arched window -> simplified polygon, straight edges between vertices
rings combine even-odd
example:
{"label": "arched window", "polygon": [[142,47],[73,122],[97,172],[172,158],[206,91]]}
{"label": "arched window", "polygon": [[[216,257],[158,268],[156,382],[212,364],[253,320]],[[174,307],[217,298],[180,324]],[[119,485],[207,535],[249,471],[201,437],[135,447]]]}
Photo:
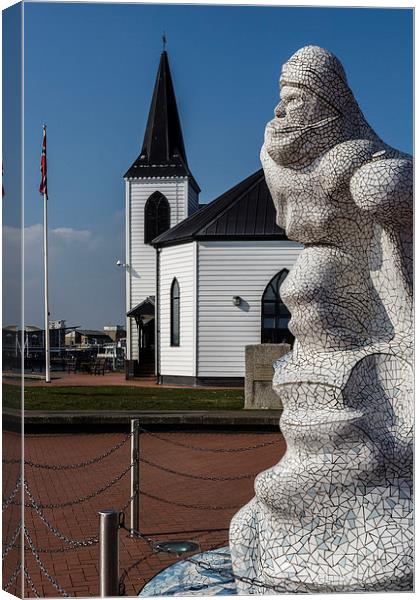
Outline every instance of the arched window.
{"label": "arched window", "polygon": [[178,282],[175,277],[171,285],[170,296],[170,342],[171,346],[180,346],[180,290]]}
{"label": "arched window", "polygon": [[261,343],[286,343],[293,344],[294,337],[288,329],[288,325],[291,315],[285,304],[282,302],[280,294],[280,286],[286,278],[289,272],[287,269],[283,269],[271,279],[266,288],[262,297],[261,312]]}
{"label": "arched window", "polygon": [[170,228],[170,208],[169,203],[165,196],[160,192],[156,190],[148,199],[145,205],[145,216],[144,239],[144,244],[150,244],[152,240]]}

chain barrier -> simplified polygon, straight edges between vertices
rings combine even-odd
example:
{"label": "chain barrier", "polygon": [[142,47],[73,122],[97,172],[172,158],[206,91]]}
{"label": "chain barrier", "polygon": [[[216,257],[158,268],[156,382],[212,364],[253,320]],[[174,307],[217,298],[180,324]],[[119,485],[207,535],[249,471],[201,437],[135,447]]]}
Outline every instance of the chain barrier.
{"label": "chain barrier", "polygon": [[7,499],[3,502],[2,507],[2,511],[5,511],[11,504],[15,504],[13,501],[22,484],[22,481],[20,475],[19,477],[14,488]]}
{"label": "chain barrier", "polygon": [[208,510],[212,510],[216,511],[219,510],[223,510],[238,509],[242,505],[228,505],[222,506],[191,504],[184,503],[173,500],[168,500],[164,498],[145,492],[140,489],[140,494],[146,497],[165,503],[182,507],[192,509]]}
{"label": "chain barrier", "polygon": [[7,592],[11,587],[15,581],[21,571],[22,567],[22,562],[18,563],[16,567],[10,576],[3,588],[3,590]]}
{"label": "chain barrier", "polygon": [[[98,538],[92,537],[85,540],[75,540],[68,537],[55,527],[44,515],[43,509],[60,509],[80,504],[98,496],[112,487],[126,475],[132,467],[138,465],[138,461],[131,463],[118,475],[99,489],[87,495],[80,498],[60,503],[43,504],[33,497],[29,489],[27,481],[23,482],[25,492],[30,502],[24,502],[24,506],[33,509],[49,531],[56,537],[69,545],[56,548],[36,548],[25,526],[23,529],[28,545],[24,545],[25,550],[31,551],[41,571],[47,579],[58,591],[63,597],[70,597],[67,593],[47,570],[39,556],[41,553],[55,554],[95,545],[99,543]],[[207,448],[170,439],[137,426],[133,431],[105,452],[98,456],[79,463],[61,464],[55,464],[37,463],[29,460],[23,461],[25,465],[33,468],[57,471],[82,468],[100,462],[121,448],[132,436],[140,433],[147,434],[157,439],[175,446],[206,452],[218,452],[229,453],[249,451],[276,444],[277,440],[270,441],[239,448]],[[163,503],[190,509],[209,510],[225,510],[238,509],[239,505],[227,505],[223,506],[194,504],[185,503],[166,499],[141,490],[138,486],[119,512],[123,514],[138,494]],[[145,458],[141,457],[139,461],[159,470],[183,477],[200,480],[215,481],[230,481],[248,479],[255,477],[256,473],[229,476],[195,475],[166,467]],[[154,553],[167,550],[161,547],[159,542],[134,529],[129,529],[121,522],[120,527],[128,531],[131,535],[148,543],[152,550],[150,554],[141,558],[125,570],[119,581],[121,595],[125,592],[125,581],[130,571],[150,557]],[[3,504],[3,511],[11,504],[22,505],[13,501],[23,481],[19,478],[14,489]],[[3,559],[13,547],[22,547],[15,544],[21,530],[20,524],[13,534],[3,553]],[[188,561],[222,575],[229,572],[224,569],[217,569],[202,561],[197,561],[193,559],[186,559]],[[255,579],[238,577],[236,578],[258,586],[264,587],[275,590],[277,586],[269,586]],[[25,579],[37,598],[39,596],[29,573],[25,567],[24,572]],[[10,587],[20,571],[20,565],[19,570],[14,572],[9,579],[8,586]],[[2,461],[8,464],[22,462],[16,459]]]}
{"label": "chain barrier", "polygon": [[19,522],[17,527],[13,533],[8,543],[4,545],[4,549],[2,555],[2,561],[5,559],[11,549],[17,547],[16,545],[16,541],[22,528],[22,524],[23,523]]}
{"label": "chain barrier", "polygon": [[70,597],[70,595],[63,589],[55,578],[48,572],[46,568],[42,562],[26,527],[24,527],[24,533],[28,543],[30,549],[41,571],[47,579],[60,594],[65,597]]}
{"label": "chain barrier", "polygon": [[134,563],[127,569],[124,569],[123,573],[120,577],[119,584],[120,591],[120,595],[125,595],[125,580],[130,572],[136,567],[148,559],[152,556],[153,556],[154,552],[152,552],[147,555],[139,559]]}
{"label": "chain barrier", "polygon": [[260,443],[245,447],[228,449],[229,448],[213,448],[201,447],[193,445],[180,442],[163,437],[158,434],[149,431],[143,428],[138,428],[141,433],[149,435],[167,443],[177,446],[199,451],[211,452],[218,453],[218,452],[225,453],[231,453],[249,451],[268,446],[275,444],[279,442],[279,440],[275,440],[267,442]]}
{"label": "chain barrier", "polygon": [[[131,432],[126,437],[102,454],[98,456],[79,463],[69,464],[54,464],[38,463],[28,460],[23,461],[25,465],[33,468],[44,469],[57,471],[83,468],[100,462],[111,455],[125,445],[135,432]],[[3,460],[3,464],[14,464],[22,461],[18,459]]]}
{"label": "chain barrier", "polygon": [[119,510],[120,513],[125,513],[125,511],[129,506],[138,493],[139,489],[137,487],[134,491],[134,492],[129,498],[127,501]]}
{"label": "chain barrier", "polygon": [[31,588],[33,592],[35,597],[39,598],[40,597],[38,592],[27,569],[28,568],[24,567],[24,573],[25,579]]}
{"label": "chain barrier", "polygon": [[[25,492],[28,496],[31,502],[31,508],[33,508],[38,516],[47,528],[59,539],[67,543],[74,548],[91,546],[96,544],[100,541],[95,537],[88,538],[87,540],[75,540],[68,537],[51,524],[45,516],[41,510],[40,506],[32,495],[29,489],[26,481],[24,481],[24,486]],[[58,549],[54,550],[58,552]]]}
{"label": "chain barrier", "polygon": [[[35,500],[36,504],[39,509],[58,509],[76,505],[82,503],[100,495],[102,493],[106,491],[114,485],[124,477],[130,470],[134,463],[130,463],[128,467],[121,473],[101,488],[89,494],[78,499],[67,501],[63,503],[58,503],[42,504]],[[32,503],[24,503],[24,507],[33,508]]]}
{"label": "chain barrier", "polygon": [[213,481],[230,481],[248,479],[255,477],[257,473],[246,474],[235,476],[223,476],[219,477],[215,476],[203,476],[179,471],[171,469],[162,465],[160,465],[142,457],[139,461],[155,468],[172,474],[194,479],[200,480]]}
{"label": "chain barrier", "polygon": [[123,529],[135,537],[140,539],[148,543],[154,552],[155,551],[158,545],[158,542],[152,538],[143,534],[139,531],[132,528],[129,528],[122,524],[121,523],[120,528]]}

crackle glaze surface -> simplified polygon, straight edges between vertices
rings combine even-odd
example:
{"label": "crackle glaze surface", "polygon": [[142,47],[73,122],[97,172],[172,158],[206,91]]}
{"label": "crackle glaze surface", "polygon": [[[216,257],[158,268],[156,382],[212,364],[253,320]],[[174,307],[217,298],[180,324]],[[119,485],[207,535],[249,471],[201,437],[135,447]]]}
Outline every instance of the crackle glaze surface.
{"label": "crackle glaze surface", "polygon": [[278,222],[290,238],[304,244],[303,252],[281,288],[281,294],[292,315],[289,327],[296,337],[295,349],[276,363],[273,387],[285,407],[280,426],[287,442],[287,451],[280,463],[256,476],[254,498],[231,520],[230,541],[233,569],[240,593],[412,590],[413,550],[412,506],[412,427],[413,423],[412,356],[412,158],[386,145],[368,125],[348,85],[342,65],[334,55],[318,47],[308,46],[296,52],[281,70],[281,100],[267,126],[261,156],[266,179],[276,207]]}

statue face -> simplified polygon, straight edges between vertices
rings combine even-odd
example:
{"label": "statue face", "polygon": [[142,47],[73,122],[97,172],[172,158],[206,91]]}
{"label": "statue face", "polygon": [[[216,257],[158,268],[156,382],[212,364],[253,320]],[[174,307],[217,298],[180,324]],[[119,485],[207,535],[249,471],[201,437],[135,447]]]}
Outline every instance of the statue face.
{"label": "statue face", "polygon": [[333,128],[335,135],[340,114],[333,106],[305,87],[280,80],[281,91],[280,96],[280,102],[275,109],[275,118],[267,124],[265,135],[265,144],[268,154],[278,163],[285,166],[309,164],[313,159],[327,148]]}

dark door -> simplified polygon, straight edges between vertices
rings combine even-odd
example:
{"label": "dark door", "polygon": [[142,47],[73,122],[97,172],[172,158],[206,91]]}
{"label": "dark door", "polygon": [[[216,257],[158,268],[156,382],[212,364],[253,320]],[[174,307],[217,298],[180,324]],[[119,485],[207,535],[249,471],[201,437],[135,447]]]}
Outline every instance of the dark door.
{"label": "dark door", "polygon": [[154,318],[150,318],[147,322],[140,320],[138,325],[139,339],[139,356],[138,375],[141,377],[153,376],[155,373],[155,322]]}

